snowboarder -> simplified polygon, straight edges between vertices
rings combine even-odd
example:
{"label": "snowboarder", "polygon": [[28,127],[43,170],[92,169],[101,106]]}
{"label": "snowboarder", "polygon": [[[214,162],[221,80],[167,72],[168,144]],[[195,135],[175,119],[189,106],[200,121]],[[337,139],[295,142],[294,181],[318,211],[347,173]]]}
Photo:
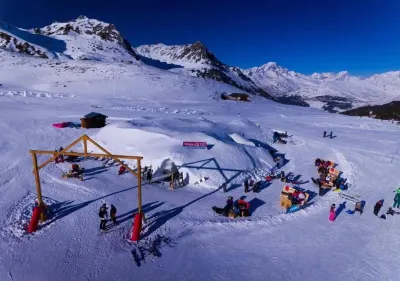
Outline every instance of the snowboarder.
{"label": "snowboarder", "polygon": [[215,206],[212,207],[215,213],[220,214],[221,214],[226,217],[228,217],[229,213],[232,211],[233,207],[233,197],[229,196],[227,202],[226,200],[226,204],[224,208],[219,208]]}
{"label": "snowboarder", "polygon": [[383,204],[383,200],[380,200],[375,204],[374,209],[374,214],[377,216]]}
{"label": "snowboarder", "polygon": [[126,170],[127,169],[123,166],[120,166],[118,173],[118,175],[119,175],[123,174]]}
{"label": "snowboarder", "polygon": [[394,208],[400,208],[400,193],[396,193],[394,199],[393,209]]}
{"label": "snowboarder", "polygon": [[110,217],[114,225],[117,224],[116,216],[117,210],[115,206],[111,204],[110,209]]}
{"label": "snowboarder", "polygon": [[323,136],[325,139],[326,135],[326,131],[325,130]]}
{"label": "snowboarder", "polygon": [[247,178],[244,180],[244,191],[246,194],[249,190],[249,182]]}
{"label": "snowboarder", "polygon": [[100,207],[99,213],[100,221],[101,219],[100,226],[100,230],[105,230],[106,228],[107,219],[108,219],[107,207],[106,203],[102,203],[104,204]]}

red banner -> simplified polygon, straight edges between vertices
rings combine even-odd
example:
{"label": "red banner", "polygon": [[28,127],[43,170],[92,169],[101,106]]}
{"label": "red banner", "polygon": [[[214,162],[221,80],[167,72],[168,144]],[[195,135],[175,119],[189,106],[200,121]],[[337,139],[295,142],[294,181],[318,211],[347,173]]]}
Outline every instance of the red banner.
{"label": "red banner", "polygon": [[189,142],[185,141],[184,143],[183,141],[183,146],[187,147],[198,148],[207,148],[207,143],[205,142]]}

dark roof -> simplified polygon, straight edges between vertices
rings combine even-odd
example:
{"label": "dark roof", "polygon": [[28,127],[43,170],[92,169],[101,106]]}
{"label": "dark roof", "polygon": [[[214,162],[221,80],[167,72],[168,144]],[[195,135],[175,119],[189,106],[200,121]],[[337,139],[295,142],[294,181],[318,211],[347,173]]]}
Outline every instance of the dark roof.
{"label": "dark roof", "polygon": [[94,112],[92,112],[84,116],[86,118],[98,118],[96,117],[108,118],[108,116],[98,113]]}
{"label": "dark roof", "polygon": [[248,94],[242,93],[231,93],[230,96],[236,98],[240,97],[241,98],[247,98],[249,97]]}

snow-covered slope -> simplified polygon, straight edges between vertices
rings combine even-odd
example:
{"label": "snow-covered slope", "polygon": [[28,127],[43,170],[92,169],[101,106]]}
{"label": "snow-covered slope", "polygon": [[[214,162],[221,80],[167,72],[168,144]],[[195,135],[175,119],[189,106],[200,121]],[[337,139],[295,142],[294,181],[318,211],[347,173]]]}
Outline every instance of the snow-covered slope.
{"label": "snow-covered slope", "polygon": [[261,66],[243,70],[244,73],[253,80],[256,84],[272,94],[283,97],[288,96],[299,96],[312,106],[329,110],[338,110],[340,111],[368,104],[380,104],[394,100],[400,96],[400,81],[399,72],[392,72],[374,75],[367,78],[352,76],[345,71],[337,73],[315,73],[309,76],[298,73],[279,66],[274,61]]}
{"label": "snow-covered slope", "polygon": [[255,85],[253,81],[243,74],[241,70],[237,67],[228,66],[220,61],[216,57],[205,45],[200,42],[196,42],[192,44],[182,45],[174,45],[170,46],[162,44],[148,45],[144,45],[134,48],[136,52],[143,57],[150,58],[150,59],[184,67],[184,69],[171,69],[170,71],[186,75],[190,75],[207,78],[227,83],[251,93],[256,93],[268,98],[271,98],[269,94]]}
{"label": "snow-covered slope", "polygon": [[90,19],[84,16],[81,16],[76,19],[68,22],[63,23],[55,22],[51,25],[40,28],[35,28],[31,30],[26,30],[12,26],[4,22],[0,22],[0,46],[5,49],[15,51],[29,55],[45,58],[56,58],[60,56],[80,60],[93,60],[111,62],[122,62],[131,63],[136,62],[139,58],[132,48],[130,44],[119,32],[114,25],[93,19]]}
{"label": "snow-covered slope", "polygon": [[[0,50],[0,255],[0,280],[97,280],[166,280],[234,280],[275,281],[282,280],[335,281],[339,280],[398,281],[399,215],[387,216],[386,220],[380,218],[393,203],[394,190],[399,187],[398,170],[400,163],[399,146],[399,127],[389,122],[327,113],[313,108],[304,108],[279,104],[261,97],[256,102],[246,103],[213,99],[213,93],[220,91],[238,91],[230,85],[200,78],[180,75],[144,65],[69,60],[65,61],[43,59],[13,54]],[[143,165],[152,165],[158,176],[173,163],[183,173],[185,186],[172,190],[162,181],[143,184],[143,210],[146,216],[140,242],[129,242],[134,216],[138,209],[136,178],[128,173],[118,176],[118,165],[101,159],[87,158],[78,162],[85,170],[83,181],[62,178],[61,173],[72,168],[70,163],[51,163],[40,170],[42,193],[51,213],[47,222],[41,224],[35,234],[27,234],[26,228],[31,216],[36,196],[30,149],[53,150],[67,145],[85,133],[113,153],[143,156]],[[318,188],[309,179],[318,175],[313,161],[318,157],[334,161],[349,185],[345,193],[359,196],[357,200],[366,202],[363,214],[347,214],[355,208],[352,200],[340,197],[339,193],[330,191],[323,196],[318,196]],[[283,184],[279,179],[266,184],[265,175],[271,171],[293,173],[298,185],[312,195],[310,203],[296,213],[286,213],[279,202]],[[230,219],[213,213],[212,206],[223,207],[228,196],[250,202],[251,217]],[[93,110],[109,116],[103,129],[55,128],[52,124],[66,121],[79,122],[79,118]],[[118,225],[110,227],[107,233],[100,233],[98,212],[103,200],[116,206]],[[248,176],[262,183],[259,193],[244,192],[243,182]],[[286,131],[290,136],[286,145],[272,143],[273,130]],[[206,141],[209,149],[194,149],[182,146],[182,141]],[[278,169],[269,152],[274,149],[287,159]],[[334,203],[338,206],[335,222],[328,221],[330,206]],[[385,202],[377,218],[373,213],[373,205],[382,198]],[[322,138],[323,130],[334,132],[335,138]],[[51,156],[40,156],[38,160],[41,164]],[[73,151],[83,151],[82,145],[78,145]],[[133,169],[135,164],[126,161]],[[226,193],[221,187],[225,182]]]}

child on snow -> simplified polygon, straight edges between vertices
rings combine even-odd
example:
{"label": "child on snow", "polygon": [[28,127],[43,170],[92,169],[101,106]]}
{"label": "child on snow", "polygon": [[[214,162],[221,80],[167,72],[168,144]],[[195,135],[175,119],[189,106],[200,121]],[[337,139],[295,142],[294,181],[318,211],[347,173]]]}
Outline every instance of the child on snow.
{"label": "child on snow", "polygon": [[101,219],[100,226],[100,230],[105,230],[106,228],[107,219],[108,219],[107,207],[106,203],[102,203],[104,204],[100,207],[99,213],[100,221]]}

